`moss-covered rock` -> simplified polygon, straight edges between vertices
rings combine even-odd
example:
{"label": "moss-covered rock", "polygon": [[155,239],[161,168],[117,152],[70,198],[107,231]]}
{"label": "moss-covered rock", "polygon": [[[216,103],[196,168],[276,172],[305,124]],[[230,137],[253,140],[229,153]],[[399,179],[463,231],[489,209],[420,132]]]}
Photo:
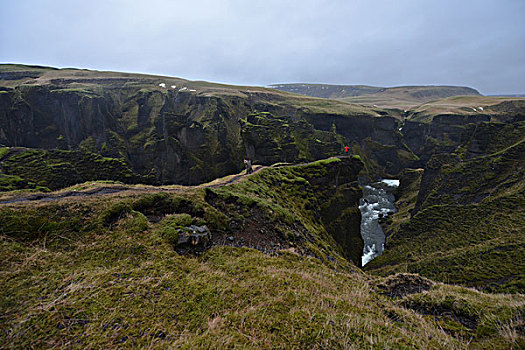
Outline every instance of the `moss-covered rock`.
{"label": "moss-covered rock", "polygon": [[152,178],[136,175],[125,160],[118,158],[111,158],[103,157],[97,154],[75,150],[71,151],[61,150],[19,149],[13,149],[10,154],[2,162],[2,167],[5,173],[9,175],[12,180],[20,178],[17,188],[34,188],[38,186],[45,187],[55,190],[91,180],[113,180],[127,183],[150,182]]}
{"label": "moss-covered rock", "polygon": [[[277,245],[283,248],[292,247],[303,254],[316,256],[324,261],[337,260],[341,263],[341,257],[350,259],[359,265],[363,244],[359,231],[360,213],[356,208],[361,192],[357,185],[357,177],[363,165],[359,160],[345,157],[319,161],[305,165],[293,166],[284,166],[265,169],[251,176],[248,181],[214,190],[208,190],[206,196],[208,202],[229,216],[233,235],[229,233],[234,241],[240,240],[254,242],[255,247],[259,246],[266,250],[273,251]],[[265,237],[260,237],[261,233],[265,233]]]}

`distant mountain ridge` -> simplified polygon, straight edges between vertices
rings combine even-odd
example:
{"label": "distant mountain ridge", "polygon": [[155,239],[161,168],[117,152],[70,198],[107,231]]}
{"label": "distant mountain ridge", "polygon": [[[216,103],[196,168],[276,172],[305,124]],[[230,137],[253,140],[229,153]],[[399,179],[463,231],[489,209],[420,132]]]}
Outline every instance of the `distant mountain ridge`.
{"label": "distant mountain ridge", "polygon": [[307,84],[296,83],[292,84],[274,84],[269,86],[278,90],[301,94],[307,96],[342,100],[346,102],[357,103],[376,107],[376,106],[389,108],[393,107],[402,108],[412,107],[427,102],[438,99],[456,96],[482,96],[478,91],[470,87],[454,86],[417,86],[381,87],[361,85],[341,85],[319,84]]}
{"label": "distant mountain ridge", "polygon": [[487,96],[496,97],[525,97],[525,94],[499,94],[495,95],[489,95]]}
{"label": "distant mountain ridge", "polygon": [[[476,96],[451,97],[437,101],[435,95],[445,88],[421,87],[391,88],[355,86],[347,93],[355,96],[336,99],[324,99],[295,94],[273,88],[235,86],[154,75],[8,64],[0,64],[0,155],[0,171],[11,176],[4,187],[11,188],[42,186],[57,189],[88,180],[116,180],[129,183],[174,184],[196,184],[241,171],[244,156],[266,166],[279,162],[301,162],[317,160],[340,154],[345,145],[354,144],[353,150],[367,161],[367,171],[374,176],[396,175],[405,167],[422,167],[432,153],[452,150],[460,142],[463,124],[488,121],[511,122],[519,121],[525,113],[525,99]],[[346,102],[352,98],[370,99],[371,106]],[[329,85],[315,85],[322,91],[330,91]],[[389,108],[376,107],[381,99]],[[424,103],[420,101],[433,98],[432,102]],[[403,103],[416,106],[403,108]]]}
{"label": "distant mountain ridge", "polygon": [[297,83],[293,83],[289,84],[273,84],[268,86],[270,87],[279,90],[315,97],[336,99],[339,98],[352,97],[366,95],[378,93],[387,88],[382,87],[371,86],[363,85],[341,85],[319,84]]}

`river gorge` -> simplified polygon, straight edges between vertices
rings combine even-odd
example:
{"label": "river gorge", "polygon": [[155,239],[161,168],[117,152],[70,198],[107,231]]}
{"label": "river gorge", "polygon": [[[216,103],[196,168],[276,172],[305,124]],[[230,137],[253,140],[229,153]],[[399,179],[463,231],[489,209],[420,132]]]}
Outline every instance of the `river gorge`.
{"label": "river gorge", "polygon": [[383,179],[383,180],[362,186],[363,196],[360,200],[359,207],[362,216],[361,225],[361,232],[364,242],[364,248],[362,258],[362,267],[377,256],[383,253],[385,241],[385,235],[379,222],[381,218],[384,218],[395,213],[396,209],[394,204],[395,199],[392,193],[399,185],[399,180],[391,179]]}

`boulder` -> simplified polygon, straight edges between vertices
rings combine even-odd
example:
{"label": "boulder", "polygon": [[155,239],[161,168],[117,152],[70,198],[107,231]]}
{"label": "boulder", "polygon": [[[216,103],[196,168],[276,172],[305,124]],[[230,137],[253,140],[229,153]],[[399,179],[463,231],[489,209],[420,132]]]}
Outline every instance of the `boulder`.
{"label": "boulder", "polygon": [[198,226],[193,225],[177,229],[178,234],[179,234],[177,242],[175,246],[175,250],[180,254],[186,254],[190,253],[199,254],[208,248],[211,241],[211,233],[206,225]]}

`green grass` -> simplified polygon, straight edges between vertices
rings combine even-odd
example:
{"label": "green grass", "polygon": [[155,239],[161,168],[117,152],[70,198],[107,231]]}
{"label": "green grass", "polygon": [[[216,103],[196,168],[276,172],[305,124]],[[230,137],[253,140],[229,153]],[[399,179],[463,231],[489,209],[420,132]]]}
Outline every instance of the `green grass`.
{"label": "green grass", "polygon": [[429,292],[410,295],[402,299],[399,304],[406,308],[411,309],[432,319],[449,334],[465,341],[471,341],[469,348],[476,349],[492,349],[519,348],[524,346],[525,342],[520,333],[520,329],[523,325],[523,309],[525,301],[523,295],[485,294],[476,291],[449,285],[437,284],[431,288]]}
{"label": "green grass", "polygon": [[29,183],[55,190],[91,180],[113,180],[127,182],[148,181],[146,177],[134,174],[125,160],[116,158],[103,157],[94,153],[78,151],[28,149],[12,156],[2,162],[2,166],[4,170],[8,175],[18,177]]}
{"label": "green grass", "polygon": [[[9,256],[9,266],[18,271],[6,275],[2,289],[2,309],[10,317],[4,320],[0,342],[11,347],[30,347],[85,348],[117,346],[163,348],[167,346],[180,346],[184,348],[218,348],[236,346],[253,348],[270,347],[346,347],[350,345],[384,347],[387,343],[399,347],[459,347],[457,342],[425,322],[429,335],[424,340],[414,336],[421,328],[421,320],[411,313],[403,327],[392,324],[374,299],[365,280],[358,276],[334,272],[316,261],[289,254],[271,258],[253,250],[225,248],[216,248],[198,259],[179,256],[169,247],[145,234],[131,238],[121,233],[95,240],[95,244],[76,244],[74,253],[54,253],[37,248],[18,247],[18,252]],[[10,247],[3,241],[2,254]]]}
{"label": "green grass", "polygon": [[9,152],[9,147],[1,147],[0,150],[0,159],[7,155],[10,151]]}
{"label": "green grass", "polygon": [[[520,127],[514,123],[513,127],[501,125],[492,126],[499,131],[495,133],[486,132],[479,134],[460,147],[463,160],[455,154],[443,154],[434,156],[429,162],[421,179],[409,172],[402,174],[398,202],[399,211],[393,218],[393,223],[389,227],[385,253],[366,266],[369,271],[383,275],[399,272],[414,272],[435,280],[465,285],[493,292],[523,293],[525,289],[525,275],[522,270],[525,265],[525,237],[522,223],[525,219],[525,189],[523,159],[525,142],[521,141],[514,143],[520,136],[508,131]],[[480,150],[493,153],[479,155]],[[480,125],[480,129],[492,127],[489,125]],[[473,151],[477,152],[477,157],[472,158]]]}
{"label": "green grass", "polygon": [[[74,226],[63,227],[60,235],[28,241],[22,238],[2,235],[0,249],[3,265],[0,276],[0,307],[2,311],[0,341],[4,348],[49,348],[147,347],[218,348],[231,347],[262,348],[421,348],[465,348],[470,338],[461,338],[465,332],[451,335],[446,333],[453,325],[449,322],[444,326],[433,318],[420,315],[421,309],[443,306],[443,298],[449,301],[459,315],[466,308],[475,312],[475,317],[481,320],[473,336],[479,344],[496,343],[503,348],[521,340],[514,335],[519,310],[523,305],[523,297],[493,297],[459,288],[439,287],[428,296],[410,296],[398,301],[385,298],[375,293],[369,277],[357,271],[350,272],[336,271],[315,259],[284,252],[274,256],[268,256],[252,249],[216,247],[199,257],[181,256],[174,252],[172,246],[147,224],[136,231],[138,217],[127,213],[111,229],[95,225],[72,236]],[[80,216],[85,207],[70,208],[82,219],[90,219]],[[459,306],[465,295],[469,296],[466,305]]]}
{"label": "green grass", "polygon": [[492,121],[499,120],[503,121],[510,116],[523,113],[525,106],[525,98],[497,97],[475,96],[456,96],[428,102],[414,108],[410,112],[409,119],[422,122],[430,122],[435,115],[451,115],[475,116],[485,117],[490,114]]}
{"label": "green grass", "polygon": [[[211,189],[200,188],[172,193],[161,192],[153,193],[129,192],[117,195],[0,207],[0,315],[0,348],[110,348],[114,347],[185,348],[288,348],[459,349],[490,344],[500,348],[519,347],[523,340],[519,335],[520,314],[524,301],[523,296],[492,296],[462,288],[436,285],[426,294],[409,295],[397,300],[384,296],[375,286],[383,280],[367,275],[346,261],[340,243],[330,233],[330,224],[359,198],[360,192],[351,186],[361,166],[358,160],[334,158],[302,166],[264,169],[234,185]],[[255,217],[257,227],[266,229],[263,240],[274,240],[278,231],[295,244],[265,254],[254,249],[217,246],[199,256],[177,254],[172,247],[176,237],[170,229],[193,224],[206,224],[216,238],[223,234],[246,238]],[[476,327],[464,329],[453,317],[465,314],[476,320]],[[246,227],[236,228],[233,222],[243,220]],[[451,311],[432,316],[438,309]]]}
{"label": "green grass", "polygon": [[395,233],[387,239],[385,254],[373,260],[366,268],[372,272],[385,275],[397,272],[413,272],[440,281],[465,285],[495,292],[515,292],[522,293],[525,289],[523,269],[525,252],[523,246],[525,242],[521,223],[524,219],[522,195],[503,198],[489,204],[480,205],[458,206],[446,205],[429,207],[421,211]]}

